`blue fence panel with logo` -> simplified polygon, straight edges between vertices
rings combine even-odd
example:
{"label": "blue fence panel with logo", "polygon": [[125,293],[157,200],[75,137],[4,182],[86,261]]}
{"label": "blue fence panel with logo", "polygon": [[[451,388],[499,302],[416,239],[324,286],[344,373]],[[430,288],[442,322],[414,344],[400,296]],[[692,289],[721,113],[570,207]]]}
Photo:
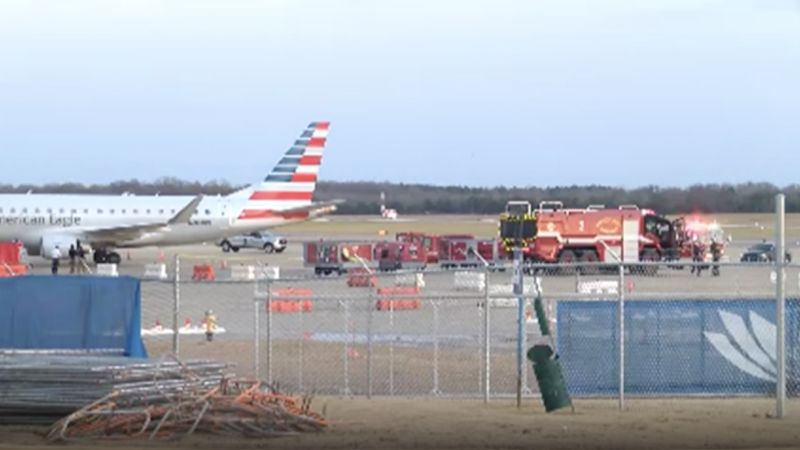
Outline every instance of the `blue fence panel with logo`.
{"label": "blue fence panel with logo", "polygon": [[[645,395],[691,395],[766,394],[774,393],[776,372],[775,302],[772,298],[746,300],[701,300],[629,301],[625,302],[625,393]],[[557,345],[569,390],[575,395],[615,395],[618,391],[618,303],[612,302],[560,301],[558,307],[558,328]],[[798,322],[800,299],[789,299],[786,308],[787,381],[789,394],[797,394],[800,381],[800,329]]]}

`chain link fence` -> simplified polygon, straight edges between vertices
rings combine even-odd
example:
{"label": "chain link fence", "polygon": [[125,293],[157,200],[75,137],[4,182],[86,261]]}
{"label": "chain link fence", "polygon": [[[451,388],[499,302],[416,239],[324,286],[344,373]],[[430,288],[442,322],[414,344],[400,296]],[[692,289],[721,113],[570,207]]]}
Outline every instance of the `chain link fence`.
{"label": "chain link fence", "polygon": [[[171,267],[169,280],[142,280],[142,332],[151,355],[174,353],[186,358],[213,358],[233,364],[238,375],[264,378],[290,392],[305,391],[321,394],[371,396],[511,397],[516,395],[518,351],[543,340],[556,344],[569,390],[576,396],[640,396],[775,395],[775,268],[767,264],[722,263],[717,277],[704,265],[699,277],[690,264],[637,264],[625,265],[584,264],[528,266],[525,274],[524,313],[520,319],[510,271],[501,268],[367,274],[360,272],[338,276],[273,277],[256,269],[252,279],[201,281],[192,279],[178,260],[178,268]],[[800,377],[800,266],[785,267],[787,371],[788,394],[797,396]],[[531,305],[536,293],[534,278],[539,278],[552,338],[542,337]],[[526,396],[538,395],[531,364],[525,358],[521,392]],[[209,310],[216,316],[216,329],[209,341],[203,320]],[[518,341],[517,325],[523,323],[523,342]]]}

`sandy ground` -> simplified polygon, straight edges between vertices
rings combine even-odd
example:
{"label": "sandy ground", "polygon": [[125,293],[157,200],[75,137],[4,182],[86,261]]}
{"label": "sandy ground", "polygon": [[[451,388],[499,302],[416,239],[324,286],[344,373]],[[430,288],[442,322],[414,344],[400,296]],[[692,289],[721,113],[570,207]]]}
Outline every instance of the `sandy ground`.
{"label": "sandy ground", "polygon": [[[492,401],[487,405],[475,400],[462,400],[387,398],[361,399],[322,397],[315,399],[316,408],[325,410],[332,425],[326,432],[270,439],[254,439],[213,436],[194,436],[176,442],[116,441],[75,442],[67,446],[75,448],[186,448],[209,449],[277,448],[294,449],[444,448],[449,449],[473,448],[622,449],[695,449],[718,448],[753,449],[800,448],[800,414],[782,420],[771,418],[774,402],[767,399],[645,400],[628,400],[625,411],[618,411],[616,402],[608,400],[576,400],[574,414],[567,410],[546,414],[537,400],[527,400],[520,410],[511,400]],[[1,448],[48,448],[41,437],[46,427],[0,427]],[[792,403],[789,407],[800,408],[800,404]]]}

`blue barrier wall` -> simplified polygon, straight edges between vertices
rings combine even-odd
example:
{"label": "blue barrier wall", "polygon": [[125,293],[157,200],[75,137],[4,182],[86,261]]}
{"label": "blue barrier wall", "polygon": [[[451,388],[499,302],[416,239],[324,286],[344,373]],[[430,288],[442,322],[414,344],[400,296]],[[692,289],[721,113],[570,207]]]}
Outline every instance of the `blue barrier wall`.
{"label": "blue barrier wall", "polygon": [[0,279],[0,348],[21,349],[118,349],[126,355],[133,357],[147,357],[146,351],[141,338],[140,311],[140,281],[130,277],[51,276],[24,276]]}
{"label": "blue barrier wall", "polygon": [[[775,299],[752,299],[748,300],[704,300],[626,301],[625,308],[625,393],[646,395],[751,394],[769,394],[775,392]],[[616,302],[560,301],[558,305],[558,328],[557,345],[569,390],[573,395],[615,395],[618,391],[618,306]],[[787,324],[786,333],[787,375],[788,393],[797,395],[800,378],[800,345],[798,319],[800,299],[788,299],[786,311]]]}

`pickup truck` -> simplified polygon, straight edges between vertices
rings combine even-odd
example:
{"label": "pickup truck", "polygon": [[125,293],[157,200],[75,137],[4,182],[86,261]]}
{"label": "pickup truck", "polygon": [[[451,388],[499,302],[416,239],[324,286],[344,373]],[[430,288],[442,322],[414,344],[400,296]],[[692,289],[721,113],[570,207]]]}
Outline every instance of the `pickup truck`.
{"label": "pickup truck", "polygon": [[285,250],[287,243],[286,239],[269,232],[254,232],[244,235],[229,237],[222,240],[218,243],[223,252],[237,252],[242,248],[253,248],[262,250],[267,253],[271,253],[275,252],[280,253]]}

